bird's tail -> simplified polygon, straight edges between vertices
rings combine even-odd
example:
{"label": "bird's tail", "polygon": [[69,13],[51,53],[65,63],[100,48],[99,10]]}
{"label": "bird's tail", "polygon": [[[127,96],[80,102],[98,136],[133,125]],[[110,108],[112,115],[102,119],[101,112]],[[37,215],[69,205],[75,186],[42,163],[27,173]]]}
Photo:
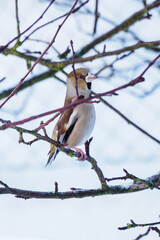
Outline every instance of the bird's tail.
{"label": "bird's tail", "polygon": [[59,152],[59,150],[57,148],[53,147],[52,147],[48,154],[49,154],[48,162],[47,160],[46,166],[50,164],[54,161],[56,157]]}

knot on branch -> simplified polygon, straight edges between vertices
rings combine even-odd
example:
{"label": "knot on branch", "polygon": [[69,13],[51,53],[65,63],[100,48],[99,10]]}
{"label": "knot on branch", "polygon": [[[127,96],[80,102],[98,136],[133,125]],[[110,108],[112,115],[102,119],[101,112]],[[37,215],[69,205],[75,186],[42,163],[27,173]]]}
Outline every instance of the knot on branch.
{"label": "knot on branch", "polygon": [[0,180],[0,185],[4,186],[3,187],[8,189],[10,187],[8,185],[1,181]]}
{"label": "knot on branch", "polygon": [[128,86],[133,86],[137,84],[138,83],[145,81],[145,80],[146,79],[141,76],[140,76],[135,79],[129,82]]}

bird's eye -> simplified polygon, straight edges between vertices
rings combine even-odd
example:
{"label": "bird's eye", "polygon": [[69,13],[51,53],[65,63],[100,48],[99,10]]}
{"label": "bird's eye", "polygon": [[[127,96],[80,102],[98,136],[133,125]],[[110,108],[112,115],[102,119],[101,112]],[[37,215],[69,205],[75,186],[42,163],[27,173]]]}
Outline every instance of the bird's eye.
{"label": "bird's eye", "polygon": [[84,80],[85,80],[85,76],[79,74],[79,76],[78,77]]}

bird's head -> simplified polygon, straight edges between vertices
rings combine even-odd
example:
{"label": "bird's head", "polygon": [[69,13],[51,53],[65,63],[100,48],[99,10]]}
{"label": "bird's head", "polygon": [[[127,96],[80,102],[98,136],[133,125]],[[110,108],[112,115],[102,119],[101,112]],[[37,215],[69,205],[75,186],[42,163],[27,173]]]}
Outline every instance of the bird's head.
{"label": "bird's head", "polygon": [[73,72],[69,73],[67,80],[67,91],[69,96],[76,97],[76,83],[75,74],[76,73],[77,79],[77,83],[79,96],[89,97],[91,90],[92,81],[97,78],[97,76],[89,72],[89,70],[85,68],[79,68],[75,70],[75,73],[72,71]]}

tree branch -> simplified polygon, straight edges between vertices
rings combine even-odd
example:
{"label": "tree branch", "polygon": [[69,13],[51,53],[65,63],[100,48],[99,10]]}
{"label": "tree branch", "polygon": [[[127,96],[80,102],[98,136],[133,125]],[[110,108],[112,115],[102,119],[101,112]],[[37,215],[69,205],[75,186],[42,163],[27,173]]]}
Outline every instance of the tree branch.
{"label": "tree branch", "polygon": [[[30,36],[37,31],[42,28],[43,28],[48,25],[67,16],[68,12],[64,14],[63,15],[52,20],[44,24],[43,24],[35,29],[27,36],[25,38],[21,43],[23,44],[25,40],[26,42],[27,38],[28,40]],[[83,3],[79,5],[81,6],[79,6],[72,11],[72,15],[73,14],[79,11],[83,6],[89,2],[89,0],[87,0]]]}
{"label": "tree branch", "polygon": [[60,108],[50,111],[37,115],[24,119],[20,121],[12,122],[5,124],[0,127],[0,130],[4,130],[5,129],[13,126],[16,125],[24,124],[25,123],[41,117],[49,115],[57,112],[61,112],[65,111],[65,110],[83,103],[91,103],[91,100],[94,99],[98,98],[102,96],[111,95],[115,95],[117,91],[124,89],[128,87],[133,86],[139,83],[144,81],[144,79],[141,75],[141,77],[137,77],[137,78],[133,80],[128,83],[114,89],[106,92],[97,94],[84,99],[78,99],[76,100],[72,103],[61,108]]}
{"label": "tree branch", "polygon": [[[117,50],[104,52],[95,54],[88,57],[80,58],[82,57],[75,56],[75,63],[82,63],[95,60],[101,58],[111,56],[118,55],[122,53],[130,51],[134,51],[140,48],[144,47],[150,49],[151,47],[158,46],[160,45],[160,40],[156,40],[158,41],[142,42],[141,41],[133,45],[122,48]],[[52,62],[51,60],[41,59],[38,63],[48,67],[48,68],[53,69],[57,68],[61,70],[63,68],[71,64],[72,64],[72,59],[65,60],[61,61],[56,61]],[[7,49],[4,50],[3,54],[6,55],[10,54],[13,55],[17,56],[26,60],[35,62],[39,58],[23,53],[16,50],[7,48]]]}
{"label": "tree branch", "polygon": [[79,97],[78,88],[78,81],[75,69],[74,64],[75,66],[75,54],[73,45],[73,41],[71,40],[70,42],[72,50],[73,55],[73,59],[72,62],[73,60],[72,66],[74,74],[75,80],[75,86],[77,98]]}
{"label": "tree branch", "polygon": [[[72,103],[61,108],[51,111],[37,115],[33,116],[29,118],[27,118],[23,120],[11,123],[5,124],[0,127],[0,130],[3,130],[12,126],[22,124],[24,123],[40,117],[49,115],[59,111],[61,112],[65,111],[65,110],[80,104],[90,102],[90,100],[111,94],[114,95],[115,95],[117,91],[124,89],[131,86],[134,86],[139,83],[144,81],[144,80],[143,76],[148,69],[155,63],[160,56],[160,53],[156,58],[151,61],[145,69],[137,78],[133,80],[128,83],[114,89],[106,92],[97,94],[93,96],[91,96],[85,99],[78,99]],[[160,143],[160,140],[158,140],[158,143]]]}
{"label": "tree branch", "polygon": [[5,45],[4,46],[0,46],[0,52],[2,52],[13,42],[17,39],[21,38],[19,37],[21,36],[33,27],[39,20],[43,18],[44,15],[53,3],[55,0],[52,0],[44,11],[38,19],[25,30],[17,36],[10,41]]}
{"label": "tree branch", "polygon": [[152,230],[158,233],[158,236],[160,236],[160,230],[156,227],[149,227],[145,233],[144,234],[140,234],[135,240],[138,240],[145,236],[149,235],[150,231]]}
{"label": "tree branch", "polygon": [[[39,62],[41,64],[50,67],[48,68],[56,69],[47,71],[44,73],[34,77],[28,80],[21,84],[17,91],[18,92],[40,81],[44,80],[49,77],[53,75],[56,78],[55,73],[62,69],[64,67],[72,63],[72,61],[70,60],[58,62],[54,62],[54,63],[48,60],[41,59]],[[130,50],[132,51],[139,48],[143,47],[147,47],[148,48],[152,46],[156,46],[160,45],[160,41],[155,41],[151,42],[140,42],[134,45],[123,48],[118,50],[107,52],[102,53],[91,56],[86,58],[76,59],[75,58],[75,63],[82,63],[87,61],[91,61],[95,59],[107,56],[116,55]],[[21,53],[16,50],[10,49],[5,49],[4,54],[12,54],[23,58],[30,61],[35,61],[38,59],[37,58],[32,56]],[[6,97],[13,91],[15,87],[13,88],[11,88],[0,93],[0,100]],[[61,81],[64,83],[62,80]]]}
{"label": "tree branch", "polygon": [[[26,74],[20,81],[15,88],[7,98],[0,106],[1,109],[7,101],[13,96],[19,87],[25,79],[34,68],[37,64],[42,58],[52,45],[54,43],[57,36],[60,30],[72,12],[76,5],[78,1],[79,0],[76,0],[68,14],[60,25],[59,25],[57,30],[53,38],[48,46],[43,52],[39,58],[37,59],[33,65]],[[49,6],[52,4],[53,0],[52,0]]]}
{"label": "tree branch", "polygon": [[85,99],[79,99],[70,104],[58,109],[44,113],[27,118],[23,120],[11,123],[5,124],[0,127],[0,130],[2,130],[10,127],[16,125],[22,124],[24,123],[40,117],[46,116],[50,114],[52,114],[59,111],[62,112],[71,107],[75,107],[75,106],[83,103],[90,102],[90,100],[111,94],[114,95],[115,95],[117,91],[124,89],[131,86],[134,86],[139,83],[144,81],[144,80],[143,76],[146,71],[155,63],[160,56],[160,54],[151,62],[150,62],[146,69],[135,79],[126,84],[123,85],[112,90],[102,93],[97,94],[93,96],[91,96]]}
{"label": "tree branch", "polygon": [[[16,10],[16,15],[17,27],[17,31],[19,37],[20,35],[20,24],[18,10],[18,0],[15,0]],[[19,40],[19,39],[20,38],[16,39]]]}
{"label": "tree branch", "polygon": [[[37,131],[38,131],[45,126],[44,125],[43,123],[41,126],[34,130],[30,130],[13,125],[9,127],[16,130],[21,134],[26,133],[31,135],[37,138],[36,142],[38,140],[43,140],[49,143],[51,143],[59,149],[59,151],[61,151],[65,153],[71,157],[76,157],[76,158],[80,157],[80,153],[73,150],[69,148],[64,147],[64,146],[57,142],[47,136],[44,136],[38,133]],[[1,118],[0,117],[0,122],[7,124],[10,124],[10,121],[5,120]],[[23,138],[22,142],[25,142]],[[57,115],[53,117],[54,119]],[[50,118],[49,122],[51,120]]]}
{"label": "tree branch", "polygon": [[126,175],[121,177],[105,178],[106,181],[111,182],[109,181],[120,180],[125,180],[130,179],[134,181],[134,183],[140,184],[144,184],[150,188],[150,189],[157,188],[159,189],[159,187],[152,182],[151,183],[150,179],[145,180],[135,176],[135,175],[128,173],[129,172],[125,169],[122,170],[124,171]]}
{"label": "tree branch", "polygon": [[[62,199],[79,198],[92,197],[106,195],[117,194],[121,194],[135,192],[141,191],[149,188],[148,187],[148,186],[144,184],[135,184],[133,183],[127,186],[119,185],[112,186],[108,186],[105,190],[99,189],[94,189],[84,190],[82,189],[74,191],[58,192],[57,191],[53,192],[54,191],[48,192],[32,191],[19,189],[10,187],[3,183],[4,188],[0,188],[0,194],[9,194],[14,195],[21,198],[28,199],[34,198],[39,199]],[[160,173],[159,173],[149,177],[150,181],[159,186],[160,184]],[[145,180],[148,181],[148,179]]]}
{"label": "tree branch", "polygon": [[[80,58],[76,57],[75,59],[75,63],[83,63],[88,61],[92,61],[100,58],[109,56],[118,55],[125,52],[129,51],[133,51],[138,49],[142,47],[149,48],[155,46],[159,46],[160,44],[160,40],[156,40],[158,41],[144,42],[139,42],[133,45],[122,48],[117,50],[104,52],[104,50],[102,53],[98,53],[94,55],[88,57]],[[65,64],[68,61],[64,61]]]}
{"label": "tree branch", "polygon": [[[111,109],[123,119],[130,125],[131,125],[144,134],[148,137],[152,139],[154,141],[158,143],[160,143],[160,140],[159,140],[140,127],[124,115],[124,114],[114,107],[109,103],[105,100],[103,99],[105,98],[99,97],[100,101],[102,102]],[[93,92],[93,94],[97,95],[96,94],[96,93]]]}
{"label": "tree branch", "polygon": [[[19,88],[18,88],[16,93],[17,93],[33,85],[46,79],[50,77],[54,77],[56,78],[55,74],[58,72],[55,70],[50,70],[48,71],[47,71],[41,74],[35,76],[27,80],[21,84]],[[7,90],[2,91],[0,94],[0,100],[7,97],[15,88],[14,86],[13,88],[11,88]],[[63,80],[62,82],[64,83]]]}
{"label": "tree branch", "polygon": [[93,31],[93,35],[96,33],[97,29],[97,25],[99,16],[98,9],[98,0],[95,0],[95,14],[94,12],[95,16],[94,25]]}
{"label": "tree branch", "polygon": [[82,48],[79,52],[76,57],[80,57],[85,54],[90,50],[92,49],[98,44],[109,38],[110,38],[114,35],[123,30],[124,31],[128,30],[128,28],[138,21],[144,18],[144,14],[150,10],[159,6],[160,6],[160,0],[157,0],[152,3],[148,5],[146,5],[146,7],[139,11],[138,11],[131,16],[120,24],[108,32],[107,32],[94,40],[89,44]]}
{"label": "tree branch", "polygon": [[159,222],[147,223],[142,224],[142,223],[139,224],[135,223],[131,218],[130,222],[131,220],[131,223],[128,223],[127,226],[117,228],[120,230],[126,230],[131,228],[140,227],[152,226],[160,224],[160,220]]}
{"label": "tree branch", "polygon": [[131,218],[130,222],[131,220],[131,223],[128,223],[127,226],[117,228],[120,230],[126,230],[132,228],[141,227],[141,228],[149,226],[147,230],[144,234],[140,234],[135,240],[138,240],[145,236],[147,236],[151,230],[152,230],[158,233],[159,237],[160,235],[160,229],[159,229],[156,227],[150,227],[153,226],[160,224],[160,222],[147,223],[141,224],[139,224],[135,223]]}
{"label": "tree branch", "polygon": [[[39,140],[43,140],[47,142],[51,143],[59,149],[59,151],[61,151],[65,153],[71,157],[75,157],[78,158],[80,154],[81,153],[76,152],[71,149],[65,147],[59,143],[50,138],[45,134],[45,136],[42,135],[38,133],[34,130],[30,130],[23,128],[15,126],[12,126],[10,127],[16,130],[20,133],[20,141],[18,142],[22,142],[26,144],[29,144]],[[135,175],[129,174],[125,169],[126,176],[124,180],[126,180],[128,178],[134,180],[134,185],[131,185],[128,190],[132,191],[135,189],[137,190],[149,188],[158,188],[160,184],[160,173],[151,177],[146,180],[141,179],[134,176]],[[107,191],[109,190],[110,192],[110,189],[106,183],[107,178],[104,177],[103,173],[100,168],[99,168],[95,159],[89,155],[89,151],[87,151],[88,156],[87,157],[87,161],[91,163],[92,167],[92,168],[96,173],[100,181],[102,189],[102,191],[105,191],[107,195],[106,189]],[[25,142],[22,135],[23,133],[27,133],[37,138],[33,140],[29,143]],[[4,123],[8,122],[8,121],[1,119],[0,120],[0,121]],[[43,128],[43,123],[42,126]]]}

